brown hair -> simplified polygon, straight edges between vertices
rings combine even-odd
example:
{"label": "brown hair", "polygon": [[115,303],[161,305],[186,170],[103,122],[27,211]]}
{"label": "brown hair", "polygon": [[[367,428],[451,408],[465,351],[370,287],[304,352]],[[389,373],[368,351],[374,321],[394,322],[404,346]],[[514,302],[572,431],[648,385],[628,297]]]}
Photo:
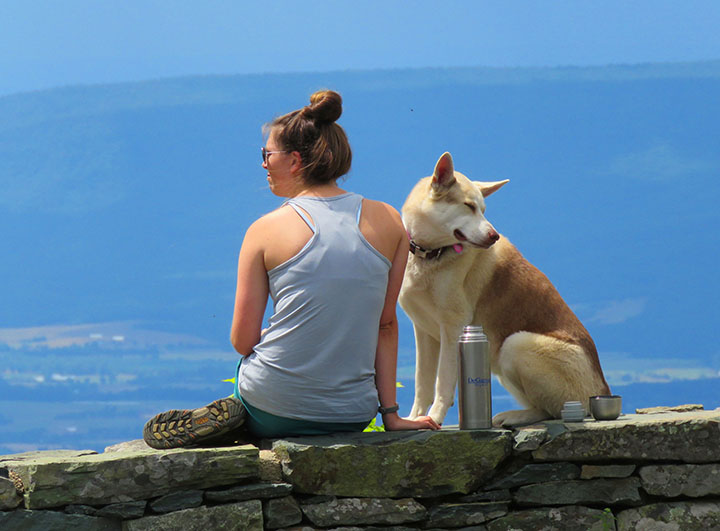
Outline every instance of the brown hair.
{"label": "brown hair", "polygon": [[309,105],[279,117],[265,126],[266,132],[273,131],[277,140],[286,150],[299,152],[303,162],[303,178],[306,183],[313,185],[325,184],[335,180],[348,172],[351,166],[352,152],[345,132],[341,126],[334,122],[342,115],[342,98],[336,91],[322,90],[312,94]]}

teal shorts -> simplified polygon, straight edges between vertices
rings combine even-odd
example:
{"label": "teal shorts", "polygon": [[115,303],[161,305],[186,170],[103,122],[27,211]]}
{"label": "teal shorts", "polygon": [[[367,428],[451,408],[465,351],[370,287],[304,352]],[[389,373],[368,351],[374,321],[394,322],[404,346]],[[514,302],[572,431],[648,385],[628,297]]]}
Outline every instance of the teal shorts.
{"label": "teal shorts", "polygon": [[337,422],[319,422],[287,418],[268,413],[248,403],[239,393],[239,370],[242,360],[238,364],[236,375],[236,382],[234,388],[234,397],[242,401],[248,413],[245,424],[249,432],[253,435],[260,438],[277,438],[290,436],[311,435],[322,435],[341,432],[361,432],[368,426],[372,419],[362,422],[347,423]]}

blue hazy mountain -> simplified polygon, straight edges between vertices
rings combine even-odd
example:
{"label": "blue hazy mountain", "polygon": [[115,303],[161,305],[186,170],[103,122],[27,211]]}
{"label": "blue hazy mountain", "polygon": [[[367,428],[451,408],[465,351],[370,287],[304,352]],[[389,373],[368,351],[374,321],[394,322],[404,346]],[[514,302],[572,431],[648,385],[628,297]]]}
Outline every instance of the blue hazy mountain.
{"label": "blue hazy mountain", "polygon": [[[64,440],[85,446],[138,436],[121,429],[91,443],[77,427],[93,420],[94,404],[125,403],[129,425],[143,422],[155,407],[171,407],[179,397],[202,401],[230,391],[220,380],[232,376],[233,355],[228,339],[234,292],[235,262],[245,230],[253,220],[282,203],[268,191],[260,160],[263,122],[305,104],[311,91],[328,86],[342,92],[346,108],[341,119],[354,148],[354,163],[344,187],[400,207],[416,180],[430,173],[443,151],[452,152],[457,170],[476,180],[510,179],[510,184],[488,199],[488,219],[550,278],[593,335],[611,386],[637,406],[703,401],[710,408],[720,365],[720,350],[716,345],[718,284],[715,279],[719,254],[720,62],[711,63],[551,69],[433,69],[181,78],[128,84],[71,87],[0,97],[0,276],[0,352],[4,366],[0,387],[6,412],[14,399],[37,401],[39,418],[0,435],[0,448],[46,447]],[[402,316],[399,378],[408,386],[399,394],[405,412],[410,406],[414,347],[410,323]],[[77,429],[46,434],[41,416],[60,403],[87,419],[68,421]],[[495,409],[505,409],[500,388]]]}

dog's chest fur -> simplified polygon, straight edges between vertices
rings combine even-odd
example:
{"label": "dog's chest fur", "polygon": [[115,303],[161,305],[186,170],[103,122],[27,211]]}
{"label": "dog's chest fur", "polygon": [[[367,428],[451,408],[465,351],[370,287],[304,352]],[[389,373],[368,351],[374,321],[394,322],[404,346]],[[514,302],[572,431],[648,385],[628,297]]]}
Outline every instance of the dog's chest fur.
{"label": "dog's chest fur", "polygon": [[441,325],[452,321],[459,327],[471,322],[475,313],[476,302],[492,276],[492,265],[496,259],[494,250],[466,249],[459,255],[442,256],[438,259],[428,260],[411,255],[406,270],[399,298],[401,306],[415,324],[438,340]]}

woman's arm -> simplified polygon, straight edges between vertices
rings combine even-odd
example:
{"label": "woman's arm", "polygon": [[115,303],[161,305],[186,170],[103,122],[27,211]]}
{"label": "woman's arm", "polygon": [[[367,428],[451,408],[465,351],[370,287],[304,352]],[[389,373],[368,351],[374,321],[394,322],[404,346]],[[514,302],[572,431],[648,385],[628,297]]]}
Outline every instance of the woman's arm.
{"label": "woman's arm", "polygon": [[[397,236],[397,245],[388,278],[388,286],[383,310],[381,315],[377,349],[375,361],[375,379],[381,407],[393,407],[396,403],[396,383],[398,340],[398,325],[396,311],[396,306],[408,256],[409,243],[399,214],[393,209],[388,207],[392,217],[392,226]],[[388,430],[439,429],[439,425],[429,417],[420,417],[415,420],[402,419],[396,412],[383,415],[383,423]]]}
{"label": "woman's arm", "polygon": [[265,222],[262,218],[250,226],[243,241],[238,260],[237,285],[233,318],[231,330],[231,342],[236,351],[244,356],[251,354],[253,349],[260,341],[262,321],[267,301],[269,288],[264,256],[265,228]]}

